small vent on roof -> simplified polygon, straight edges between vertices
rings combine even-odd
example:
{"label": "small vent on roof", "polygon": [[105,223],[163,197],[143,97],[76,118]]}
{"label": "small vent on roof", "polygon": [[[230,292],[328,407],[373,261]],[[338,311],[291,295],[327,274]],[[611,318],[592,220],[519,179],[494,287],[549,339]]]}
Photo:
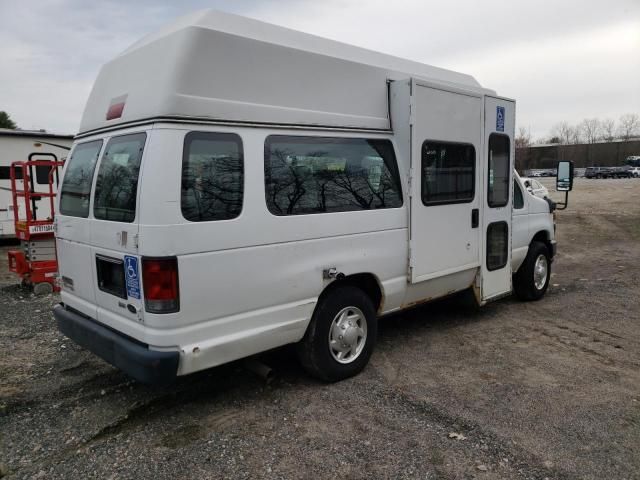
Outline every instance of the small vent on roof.
{"label": "small vent on roof", "polygon": [[112,99],[109,107],[106,114],[106,120],[116,119],[121,117],[126,103],[127,95],[123,95]]}

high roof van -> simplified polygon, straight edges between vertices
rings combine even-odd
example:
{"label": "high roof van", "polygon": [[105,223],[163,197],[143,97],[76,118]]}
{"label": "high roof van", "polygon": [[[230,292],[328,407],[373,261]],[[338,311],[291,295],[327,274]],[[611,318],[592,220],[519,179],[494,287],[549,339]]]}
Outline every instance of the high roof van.
{"label": "high roof van", "polygon": [[336,382],[364,369],[375,347],[378,318],[458,291],[471,290],[480,305],[513,293],[526,300],[540,299],[546,291],[556,247],[551,203],[529,194],[513,171],[515,102],[481,86],[472,77],[346,45],[237,16],[208,11],[193,14],[137,42],[102,68],[89,98],[60,189],[56,226],[62,303],[53,310],[62,333],[140,381],[161,382],[288,344],[296,344],[303,367],[317,378]]}

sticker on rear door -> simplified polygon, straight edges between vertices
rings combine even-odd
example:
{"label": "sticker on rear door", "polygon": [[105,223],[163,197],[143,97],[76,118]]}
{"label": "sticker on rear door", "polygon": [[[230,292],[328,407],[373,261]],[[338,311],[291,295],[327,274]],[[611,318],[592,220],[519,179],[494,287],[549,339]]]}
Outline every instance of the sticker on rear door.
{"label": "sticker on rear door", "polygon": [[496,117],[496,131],[504,132],[505,112],[505,108],[501,106],[497,106]]}
{"label": "sticker on rear door", "polygon": [[140,299],[140,284],[138,266],[138,261],[136,256],[130,256],[126,255],[124,258],[127,296],[131,298]]}

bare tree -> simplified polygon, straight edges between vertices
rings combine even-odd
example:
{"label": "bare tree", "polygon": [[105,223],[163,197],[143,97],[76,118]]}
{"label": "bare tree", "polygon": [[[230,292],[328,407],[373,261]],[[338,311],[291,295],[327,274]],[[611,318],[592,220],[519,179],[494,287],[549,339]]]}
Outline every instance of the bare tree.
{"label": "bare tree", "polygon": [[578,126],[578,128],[585,138],[587,142],[591,144],[596,143],[600,136],[600,132],[602,131],[601,121],[597,118],[591,118],[589,119],[584,119]]}
{"label": "bare tree", "polygon": [[607,142],[612,142],[615,137],[615,120],[608,118],[601,121],[601,129],[602,139]]}
{"label": "bare tree", "polygon": [[620,117],[618,131],[620,138],[626,141],[638,135],[640,130],[640,118],[638,114],[632,113],[627,113],[629,114],[624,114]]}
{"label": "bare tree", "polygon": [[583,143],[583,141],[582,130],[577,126],[573,127],[571,127],[570,132],[570,139],[569,143],[574,144],[578,144]]}
{"label": "bare tree", "polygon": [[562,144],[567,144],[574,143],[575,137],[575,130],[567,121],[562,121],[553,126],[551,133],[552,133],[552,137],[558,138]]}
{"label": "bare tree", "polygon": [[515,148],[525,148],[531,145],[531,136],[530,132],[527,128],[523,127],[519,127],[518,132],[515,139]]}

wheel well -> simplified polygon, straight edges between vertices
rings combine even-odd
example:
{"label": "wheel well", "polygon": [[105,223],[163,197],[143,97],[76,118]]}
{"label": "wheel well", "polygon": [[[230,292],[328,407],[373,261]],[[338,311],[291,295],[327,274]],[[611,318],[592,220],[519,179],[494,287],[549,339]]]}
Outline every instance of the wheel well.
{"label": "wheel well", "polygon": [[531,243],[535,241],[537,241],[545,244],[546,245],[550,255],[553,256],[553,251],[550,239],[550,234],[546,231],[538,231],[533,237]]}
{"label": "wheel well", "polygon": [[347,285],[356,287],[362,290],[373,302],[375,310],[379,312],[383,305],[383,299],[382,290],[376,277],[370,273],[359,273],[357,274],[352,274],[336,280],[329,284],[322,292],[319,298],[319,301],[335,289]]}

